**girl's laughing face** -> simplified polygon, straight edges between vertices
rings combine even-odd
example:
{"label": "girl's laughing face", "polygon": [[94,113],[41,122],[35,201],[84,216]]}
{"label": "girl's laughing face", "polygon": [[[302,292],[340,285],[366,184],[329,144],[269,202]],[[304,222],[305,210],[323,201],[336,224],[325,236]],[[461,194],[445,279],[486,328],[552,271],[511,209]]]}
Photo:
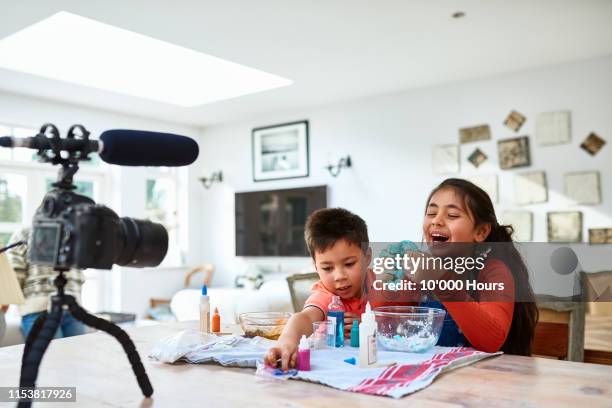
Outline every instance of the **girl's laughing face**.
{"label": "girl's laughing face", "polygon": [[442,188],[433,194],[428,204],[423,223],[423,232],[425,240],[430,246],[440,243],[468,243],[481,242],[485,240],[489,234],[491,228],[490,224],[475,225],[474,217],[466,206],[462,197],[452,188]]}

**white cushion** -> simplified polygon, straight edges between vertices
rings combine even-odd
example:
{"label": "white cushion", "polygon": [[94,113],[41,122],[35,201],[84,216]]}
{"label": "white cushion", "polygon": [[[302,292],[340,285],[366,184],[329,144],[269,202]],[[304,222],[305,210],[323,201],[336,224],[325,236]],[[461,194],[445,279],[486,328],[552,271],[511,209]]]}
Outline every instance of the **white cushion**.
{"label": "white cushion", "polygon": [[[208,289],[211,305],[211,313],[217,306],[220,314],[222,324],[233,323],[238,323],[238,317],[241,313],[261,311],[292,311],[291,299],[286,280],[282,279],[276,279],[264,283],[259,290],[240,288],[217,288],[213,287]],[[192,320],[199,320],[200,289],[183,289],[176,293],[172,298],[170,306],[171,310],[179,321]]]}

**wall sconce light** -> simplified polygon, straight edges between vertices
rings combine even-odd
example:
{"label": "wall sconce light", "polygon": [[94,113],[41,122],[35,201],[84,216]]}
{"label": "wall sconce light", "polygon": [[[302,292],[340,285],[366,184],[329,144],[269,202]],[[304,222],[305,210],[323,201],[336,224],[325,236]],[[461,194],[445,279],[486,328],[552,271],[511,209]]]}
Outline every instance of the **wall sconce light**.
{"label": "wall sconce light", "polygon": [[199,179],[203,184],[206,189],[210,188],[214,182],[222,182],[223,180],[222,171],[220,170],[215,172],[214,172],[208,177],[209,176],[202,177]]}
{"label": "wall sconce light", "polygon": [[340,159],[337,165],[333,165],[331,164],[326,167],[326,168],[333,177],[337,177],[340,173],[342,168],[348,168],[352,167],[352,163],[351,158],[348,154],[347,156]]}

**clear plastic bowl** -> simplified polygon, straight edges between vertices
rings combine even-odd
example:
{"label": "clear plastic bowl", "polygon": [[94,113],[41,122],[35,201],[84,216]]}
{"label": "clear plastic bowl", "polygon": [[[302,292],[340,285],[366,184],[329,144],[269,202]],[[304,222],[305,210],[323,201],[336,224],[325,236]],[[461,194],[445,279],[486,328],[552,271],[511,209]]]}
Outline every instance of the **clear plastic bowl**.
{"label": "clear plastic bowl", "polygon": [[406,306],[390,306],[386,307],[379,307],[374,309],[375,319],[377,323],[378,332],[377,336],[378,344],[381,348],[386,350],[419,353],[425,352],[436,344],[442,330],[446,312],[442,309],[424,307]]}
{"label": "clear plastic bowl", "polygon": [[246,337],[254,337],[258,336],[273,340],[277,340],[291,315],[291,313],[285,312],[250,312],[240,314],[239,317],[240,324]]}

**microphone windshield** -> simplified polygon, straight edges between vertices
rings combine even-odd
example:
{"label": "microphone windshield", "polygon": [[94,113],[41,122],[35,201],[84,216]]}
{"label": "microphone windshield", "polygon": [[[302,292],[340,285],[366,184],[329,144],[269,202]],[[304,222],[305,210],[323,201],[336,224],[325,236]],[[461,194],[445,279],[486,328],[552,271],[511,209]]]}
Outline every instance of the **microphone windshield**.
{"label": "microphone windshield", "polygon": [[115,129],[106,131],[101,134],[100,139],[103,143],[103,149],[100,153],[101,159],[108,163],[126,166],[184,166],[192,163],[198,158],[199,150],[197,142],[189,137],[172,134],[135,130]]}

